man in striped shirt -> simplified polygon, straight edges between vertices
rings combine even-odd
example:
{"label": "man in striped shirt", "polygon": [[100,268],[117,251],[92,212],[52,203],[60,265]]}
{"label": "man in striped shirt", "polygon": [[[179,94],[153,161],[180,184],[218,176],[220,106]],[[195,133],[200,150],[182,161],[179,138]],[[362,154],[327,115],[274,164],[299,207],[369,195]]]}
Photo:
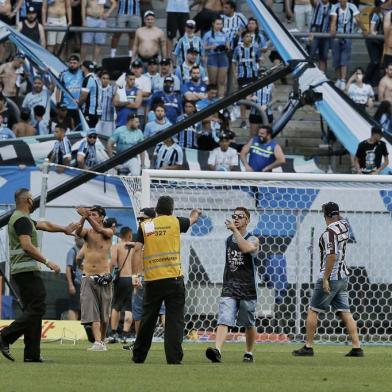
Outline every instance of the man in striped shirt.
{"label": "man in striped shirt", "polygon": [[82,85],[81,94],[78,102],[79,106],[83,109],[83,113],[90,128],[94,128],[98,122],[101,116],[102,112],[102,87],[101,82],[94,72],[95,68],[94,63],[88,60],[85,60],[82,65],[82,69],[84,76]]}
{"label": "man in striped shirt", "polygon": [[348,3],[348,0],[339,0],[339,3],[332,6],[330,14],[331,18],[330,28],[330,32],[333,38],[332,48],[333,64],[337,76],[336,87],[337,87],[344,91],[346,86],[347,70],[351,59],[352,47],[352,40],[344,38],[336,38],[337,33],[356,33],[356,25],[359,25],[365,38],[368,36],[368,31],[366,27],[359,17],[360,13],[357,7],[352,3]]}
{"label": "man in striped shirt", "polygon": [[[130,28],[135,30],[142,26],[141,25],[140,0],[118,0],[118,11],[116,21],[116,27],[123,28]],[[118,32],[119,33],[114,33],[111,43],[111,58],[116,57],[116,53],[120,37],[122,33]],[[132,57],[132,49],[135,36],[135,32],[133,32],[128,34],[129,39],[128,42],[128,47],[129,57],[133,58]]]}
{"label": "man in striped shirt", "polygon": [[325,72],[327,67],[328,53],[331,46],[331,38],[313,38],[311,33],[316,32],[328,33],[330,24],[330,13],[332,5],[329,0],[310,0],[313,7],[313,12],[310,25],[309,32],[310,30],[309,40],[311,43],[310,54],[312,58],[318,57],[319,63],[319,67],[321,71]]}
{"label": "man in striped shirt", "polygon": [[167,138],[156,146],[153,156],[153,166],[155,169],[178,170],[182,169],[183,161],[183,151],[181,147],[177,143],[177,139],[173,136]]}
{"label": "man in striped shirt", "polygon": [[116,86],[110,83],[110,74],[106,71],[102,71],[100,77],[102,88],[102,113],[101,118],[96,126],[96,130],[98,134],[103,135],[110,137],[115,129],[114,114],[114,108],[113,99],[116,93]]}
{"label": "man in striped shirt", "polygon": [[238,41],[242,30],[246,27],[247,23],[247,19],[242,13],[236,12],[236,2],[231,0],[226,1],[223,7],[223,13],[222,17],[223,21],[223,31],[229,39],[231,50],[233,50],[236,45],[236,41]]}
{"label": "man in striped shirt", "polygon": [[334,202],[328,202],[321,207],[327,227],[321,236],[319,242],[321,257],[321,264],[320,273],[309,307],[306,326],[306,341],[305,346],[300,349],[293,351],[293,356],[313,356],[314,354],[312,346],[317,327],[318,317],[318,313],[328,310],[330,306],[335,310],[344,323],[350,336],[352,345],[352,350],[345,356],[352,357],[360,357],[364,356],[359,340],[356,323],[351,314],[348,300],[347,281],[348,272],[345,260],[346,252],[346,248],[349,238],[349,225],[347,221],[340,216],[339,206]]}

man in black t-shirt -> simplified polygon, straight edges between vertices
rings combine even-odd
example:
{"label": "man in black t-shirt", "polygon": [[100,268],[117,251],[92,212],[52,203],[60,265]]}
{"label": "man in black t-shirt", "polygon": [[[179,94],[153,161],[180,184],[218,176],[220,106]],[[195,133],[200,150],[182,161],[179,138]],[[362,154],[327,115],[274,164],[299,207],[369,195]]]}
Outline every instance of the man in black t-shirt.
{"label": "man in black t-shirt", "polygon": [[[385,142],[381,140],[382,136],[382,128],[375,126],[371,130],[371,137],[359,143],[356,154],[355,159],[355,167],[358,174],[379,174],[388,166],[389,162],[388,153],[387,148]],[[384,156],[383,162],[382,164],[382,159]]]}
{"label": "man in black t-shirt", "polygon": [[229,220],[225,221],[226,227],[233,233],[226,239],[226,260],[223,279],[223,284],[221,296],[219,303],[219,312],[218,317],[215,348],[209,347],[206,351],[206,357],[213,362],[221,362],[221,351],[227,335],[229,327],[234,327],[237,321],[238,326],[245,327],[246,341],[246,351],[243,357],[243,362],[249,363],[253,362],[253,347],[256,339],[255,316],[257,297],[256,289],[254,257],[256,256],[259,248],[259,240],[246,231],[250,220],[250,212],[244,207],[237,207],[232,216],[233,221]]}

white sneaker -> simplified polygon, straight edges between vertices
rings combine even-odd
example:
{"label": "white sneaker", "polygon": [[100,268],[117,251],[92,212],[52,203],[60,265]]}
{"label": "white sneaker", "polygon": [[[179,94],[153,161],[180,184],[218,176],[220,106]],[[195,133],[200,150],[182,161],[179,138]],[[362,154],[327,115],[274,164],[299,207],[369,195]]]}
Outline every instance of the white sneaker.
{"label": "white sneaker", "polygon": [[98,352],[103,351],[107,351],[106,345],[101,342],[96,341],[89,349],[88,347],[88,351]]}

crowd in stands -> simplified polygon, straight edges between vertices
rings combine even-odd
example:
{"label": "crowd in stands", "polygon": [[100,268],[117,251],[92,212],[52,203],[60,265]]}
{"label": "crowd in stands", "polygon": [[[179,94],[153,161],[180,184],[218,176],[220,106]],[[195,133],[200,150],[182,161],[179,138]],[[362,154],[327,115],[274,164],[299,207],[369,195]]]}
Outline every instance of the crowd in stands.
{"label": "crowd in stands", "polygon": [[[18,53],[0,66],[0,140],[21,136],[54,134],[58,142],[50,157],[53,162],[67,165],[71,164],[67,132],[77,129],[80,124],[79,108],[90,129],[86,140],[81,144],[77,160],[78,167],[88,168],[98,163],[95,145],[98,135],[107,136],[109,157],[130,147],[212,104],[217,100],[257,79],[269,66],[279,64],[282,60],[254,17],[247,18],[236,9],[239,2],[228,0],[208,1],[168,0],[166,4],[167,18],[166,32],[158,27],[151,2],[140,0],[114,0],[106,1],[86,0],[18,1],[12,6],[9,0],[5,0],[0,7],[0,20],[11,24],[15,23],[15,15],[19,14],[18,30],[56,55],[60,53],[65,39],[78,43],[77,34],[60,31],[44,31],[43,26],[81,26],[104,28],[110,16],[116,16],[116,26],[136,29],[128,38],[129,70],[115,80],[111,80],[111,73],[96,64],[101,60],[101,47],[108,41],[104,31],[81,33],[80,52],[67,57],[68,68],[61,76],[61,81],[71,95],[63,94],[46,75],[33,72],[28,60]],[[286,0],[284,5],[289,25],[294,18],[296,31],[310,32],[303,44],[325,73],[331,55],[338,88],[347,93],[354,103],[366,110],[371,109],[376,101],[381,102],[375,116],[386,133],[391,132],[392,67],[391,0],[376,0],[369,21],[370,30],[360,17],[357,3],[344,0]],[[208,166],[211,170],[234,170],[267,171],[285,162],[283,151],[272,138],[271,126],[274,85],[270,84],[247,98],[257,103],[262,112],[252,107],[247,118],[247,108],[235,105],[231,111],[224,110],[160,143],[148,154],[153,168],[182,168],[185,148],[211,151]],[[358,67],[350,75],[352,47],[352,39],[336,37],[336,33],[355,33],[359,28],[364,36],[369,54],[369,64],[366,70]],[[232,117],[241,118],[241,128],[249,128],[249,142],[243,146],[236,143],[234,132],[229,128]],[[142,154],[119,168],[137,175],[148,160]],[[121,32],[112,35],[110,57],[116,58]],[[385,42],[368,39],[369,35],[385,34]],[[315,37],[313,33],[328,33],[329,37]],[[192,7],[198,12],[194,18],[189,18]],[[0,44],[0,58],[4,51],[4,44]],[[233,151],[237,152],[235,165]]]}

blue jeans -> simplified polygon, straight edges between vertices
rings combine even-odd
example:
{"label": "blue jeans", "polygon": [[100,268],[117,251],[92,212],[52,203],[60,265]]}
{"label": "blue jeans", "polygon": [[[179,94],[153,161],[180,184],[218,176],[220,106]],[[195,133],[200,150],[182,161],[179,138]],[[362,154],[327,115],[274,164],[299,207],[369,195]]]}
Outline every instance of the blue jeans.
{"label": "blue jeans", "polygon": [[234,298],[228,297],[221,297],[219,302],[218,325],[235,326],[237,321],[238,326],[247,327],[251,327],[255,325],[255,316],[256,306],[257,300],[239,300]]}
{"label": "blue jeans", "polygon": [[350,312],[347,288],[348,284],[347,279],[333,280],[330,281],[330,294],[326,294],[323,290],[322,279],[319,279],[316,283],[315,289],[312,296],[310,304],[310,309],[319,312],[327,311],[331,305],[336,312]]}

